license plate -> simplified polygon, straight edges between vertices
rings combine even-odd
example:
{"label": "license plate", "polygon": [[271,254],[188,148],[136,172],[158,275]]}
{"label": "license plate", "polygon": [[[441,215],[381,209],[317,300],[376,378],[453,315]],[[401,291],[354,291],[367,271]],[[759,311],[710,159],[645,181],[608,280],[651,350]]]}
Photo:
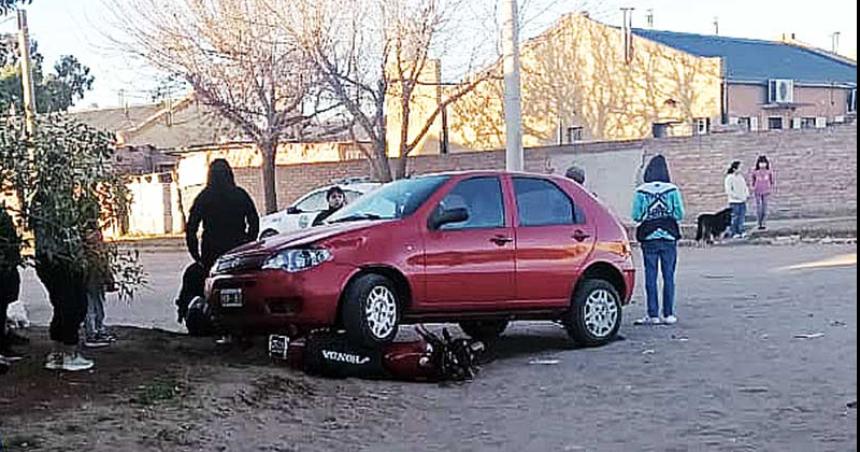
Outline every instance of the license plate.
{"label": "license plate", "polygon": [[222,289],[220,292],[220,296],[221,306],[226,308],[233,307],[243,307],[243,298],[242,289]]}
{"label": "license plate", "polygon": [[287,360],[290,339],[286,336],[280,335],[271,335],[269,339],[269,353],[270,357],[279,359],[283,360]]}

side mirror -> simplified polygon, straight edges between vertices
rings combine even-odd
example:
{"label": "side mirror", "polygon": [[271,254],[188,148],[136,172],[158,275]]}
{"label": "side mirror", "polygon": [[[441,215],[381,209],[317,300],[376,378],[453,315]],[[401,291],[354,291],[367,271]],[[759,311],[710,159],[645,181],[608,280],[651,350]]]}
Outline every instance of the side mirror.
{"label": "side mirror", "polygon": [[286,213],[289,215],[293,215],[303,213],[302,210],[296,207],[295,207],[292,206],[287,208]]}
{"label": "side mirror", "polygon": [[443,226],[448,224],[461,223],[467,221],[469,218],[469,214],[467,208],[454,208],[445,210],[438,211],[432,216],[428,225],[431,230],[438,230]]}

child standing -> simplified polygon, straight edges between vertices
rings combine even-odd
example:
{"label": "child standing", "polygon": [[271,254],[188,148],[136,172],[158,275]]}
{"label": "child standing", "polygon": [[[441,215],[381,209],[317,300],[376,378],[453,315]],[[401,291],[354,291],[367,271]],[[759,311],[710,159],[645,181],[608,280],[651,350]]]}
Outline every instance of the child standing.
{"label": "child standing", "polygon": [[734,161],[731,165],[728,171],[724,182],[725,190],[732,213],[731,233],[734,238],[741,238],[745,236],[745,230],[744,225],[747,208],[747,201],[750,195],[749,188],[745,179],[740,171],[741,165],[741,161]]}
{"label": "child standing", "polygon": [[86,239],[88,251],[93,258],[91,260],[92,264],[88,271],[86,286],[87,306],[87,312],[84,324],[85,330],[85,337],[84,346],[88,348],[100,348],[108,346],[115,341],[115,337],[107,330],[104,324],[104,304],[106,290],[112,286],[111,275],[108,258],[105,254],[104,240],[97,221],[90,222]]}
{"label": "child standing", "polygon": [[766,230],[766,220],[768,213],[768,209],[769,199],[775,184],[774,176],[768,159],[764,154],[758,157],[755,169],[752,173],[751,180],[757,208],[757,214],[758,230]]}

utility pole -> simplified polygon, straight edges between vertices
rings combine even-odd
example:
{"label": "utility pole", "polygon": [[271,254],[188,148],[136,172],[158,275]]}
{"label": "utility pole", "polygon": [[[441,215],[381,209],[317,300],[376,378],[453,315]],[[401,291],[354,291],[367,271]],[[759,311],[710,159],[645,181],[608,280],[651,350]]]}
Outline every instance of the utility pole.
{"label": "utility pole", "polygon": [[503,0],[504,4],[502,8],[504,73],[505,89],[506,153],[506,170],[511,171],[523,171],[524,163],[521,122],[521,90],[520,63],[518,41],[518,9],[516,0]]}
{"label": "utility pole", "polygon": [[21,71],[21,76],[23,87],[23,100],[25,120],[25,126],[27,134],[32,137],[35,132],[35,122],[36,104],[31,61],[29,33],[28,28],[26,11],[18,8],[17,12],[19,35],[19,44]]}

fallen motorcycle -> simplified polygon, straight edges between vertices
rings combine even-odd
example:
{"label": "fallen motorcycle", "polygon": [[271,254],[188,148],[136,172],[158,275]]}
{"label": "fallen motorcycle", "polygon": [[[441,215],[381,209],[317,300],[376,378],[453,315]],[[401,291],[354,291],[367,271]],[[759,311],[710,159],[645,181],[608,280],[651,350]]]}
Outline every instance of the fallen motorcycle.
{"label": "fallen motorcycle", "polygon": [[421,339],[405,342],[396,342],[377,348],[369,348],[349,342],[345,333],[327,330],[316,331],[303,338],[292,340],[288,336],[272,335],[269,341],[269,351],[272,358],[285,361],[292,367],[311,374],[331,378],[346,378],[387,379],[407,381],[437,382],[470,380],[476,376],[480,354],[484,351],[484,344],[478,341],[452,337],[446,328],[439,335],[431,332],[421,325],[415,328]]}

